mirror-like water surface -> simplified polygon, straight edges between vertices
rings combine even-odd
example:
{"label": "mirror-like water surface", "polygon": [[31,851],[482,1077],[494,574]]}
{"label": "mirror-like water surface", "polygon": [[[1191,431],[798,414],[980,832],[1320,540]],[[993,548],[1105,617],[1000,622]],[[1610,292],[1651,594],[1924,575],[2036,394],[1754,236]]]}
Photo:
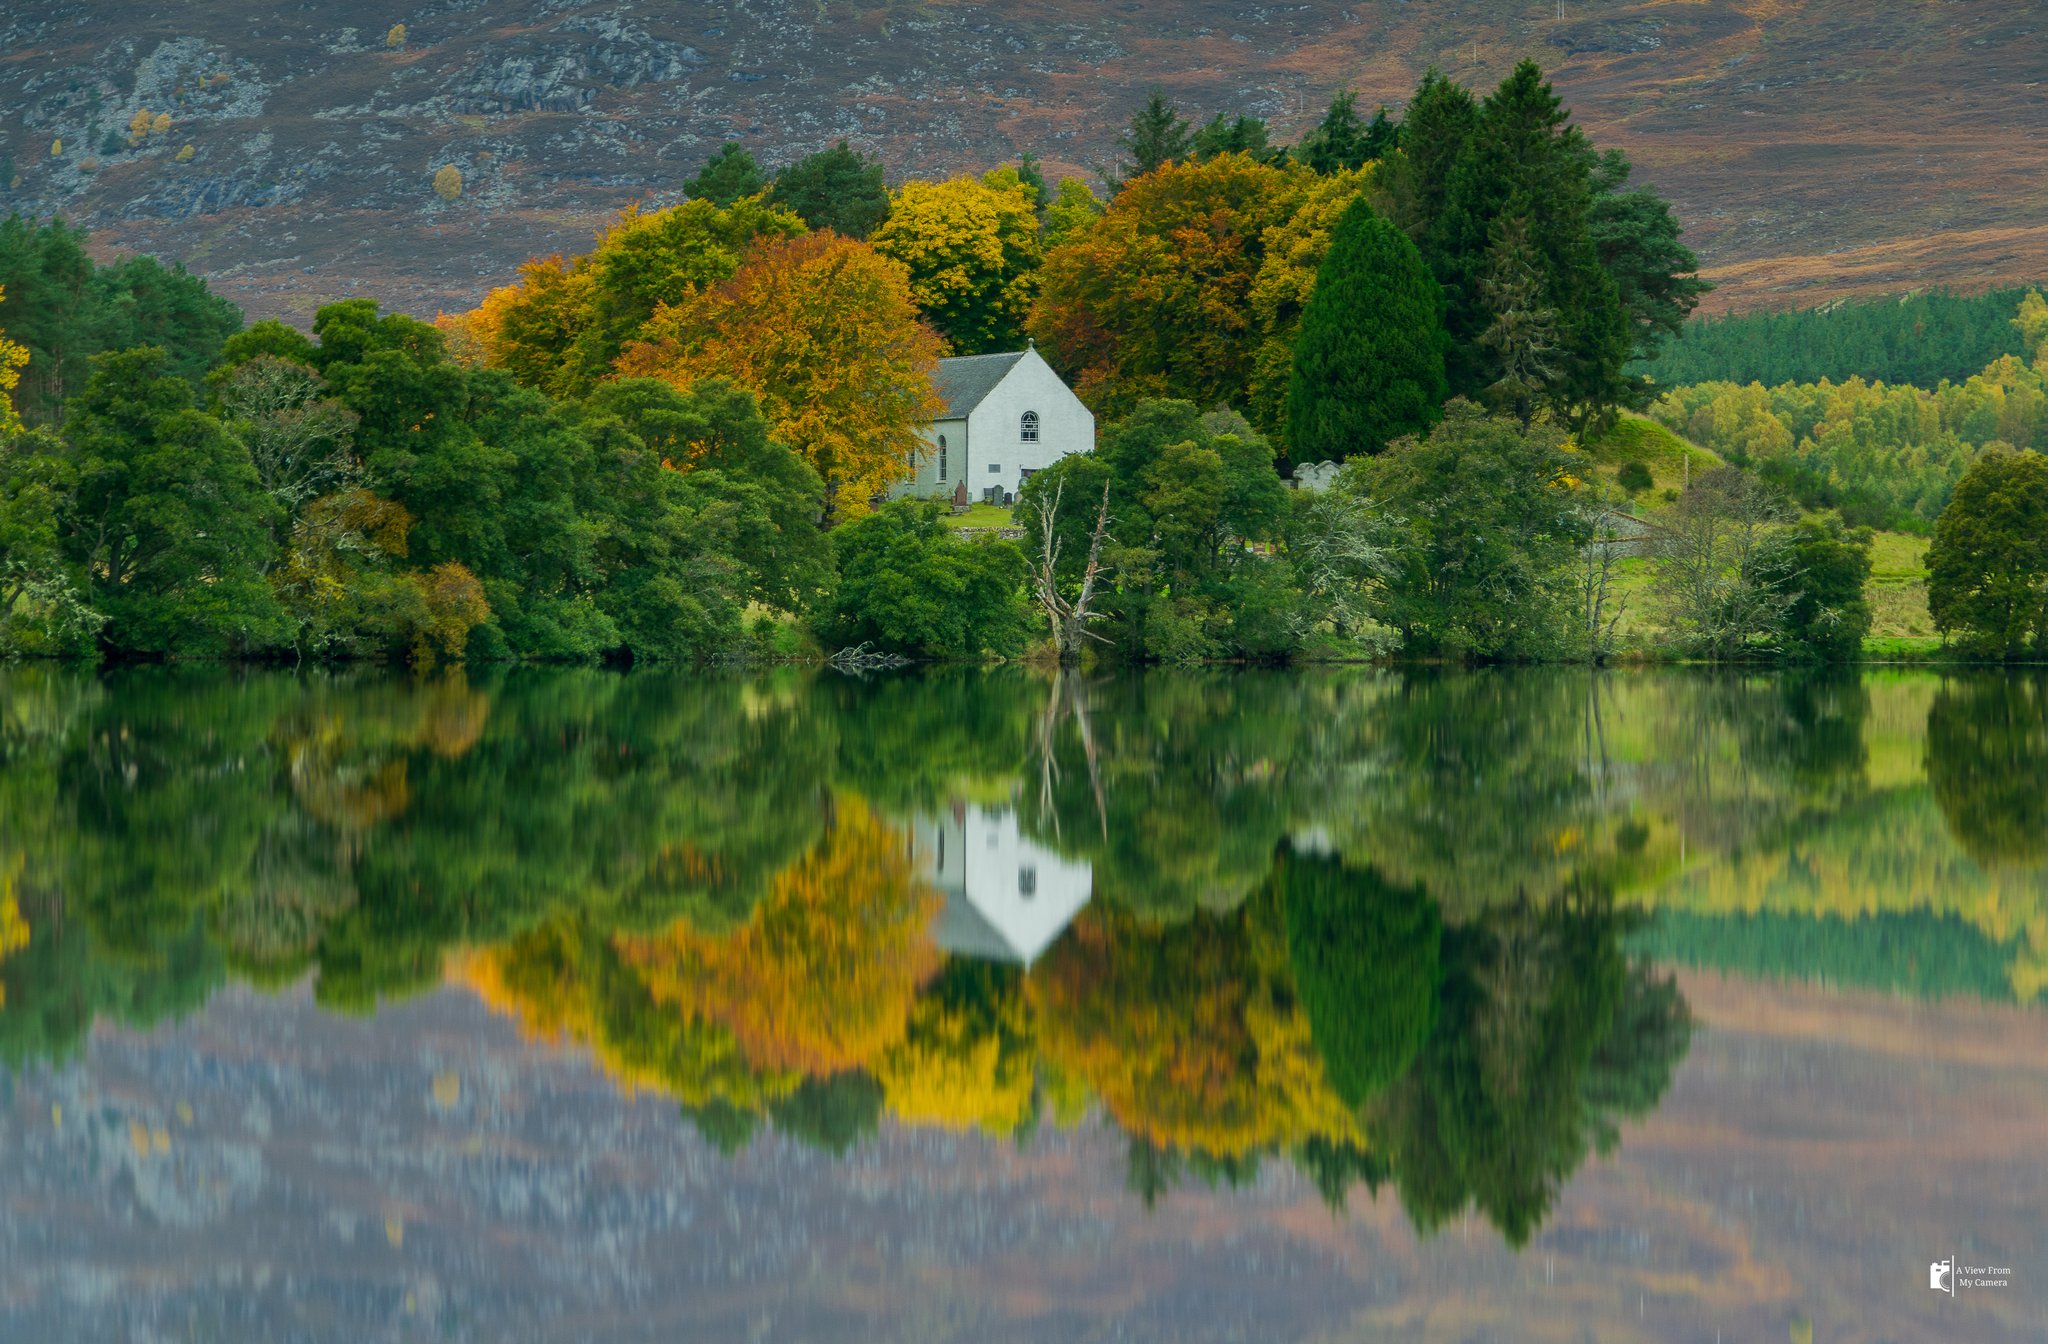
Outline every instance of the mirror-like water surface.
{"label": "mirror-like water surface", "polygon": [[[526,673],[472,680],[146,672],[96,678],[30,668],[0,676],[0,1337],[41,1340],[804,1339],[2038,1339],[2048,1303],[2048,1014],[2048,681],[2022,676],[1770,676],[1532,671],[1420,676],[1367,672],[1058,679],[1015,672],[878,679]],[[2010,1266],[2010,1288],[1929,1293],[1929,1261]]]}

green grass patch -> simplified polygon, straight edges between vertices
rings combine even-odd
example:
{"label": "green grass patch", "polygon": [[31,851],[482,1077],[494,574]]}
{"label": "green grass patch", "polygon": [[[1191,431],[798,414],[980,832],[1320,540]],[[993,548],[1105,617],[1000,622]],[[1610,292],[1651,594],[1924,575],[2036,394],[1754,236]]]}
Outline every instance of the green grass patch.
{"label": "green grass patch", "polygon": [[1013,509],[976,502],[965,513],[944,515],[943,520],[946,525],[956,528],[1001,528],[1017,526],[1013,519]]}
{"label": "green grass patch", "polygon": [[1874,535],[1871,548],[1872,578],[1879,581],[1894,580],[1925,580],[1927,573],[1926,557],[1930,543],[1928,538],[1897,532],[1879,532]]}
{"label": "green grass patch", "polygon": [[1866,660],[1906,660],[1917,661],[1946,660],[1951,654],[1938,636],[1886,635],[1874,634],[1864,639],[1863,656]]}

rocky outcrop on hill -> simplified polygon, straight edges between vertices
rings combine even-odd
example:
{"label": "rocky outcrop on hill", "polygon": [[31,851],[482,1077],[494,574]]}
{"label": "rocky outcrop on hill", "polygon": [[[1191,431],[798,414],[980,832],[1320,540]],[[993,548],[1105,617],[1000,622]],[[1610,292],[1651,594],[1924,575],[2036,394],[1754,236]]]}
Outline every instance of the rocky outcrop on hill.
{"label": "rocky outcrop on hill", "polygon": [[[1054,173],[1090,175],[1113,155],[1114,134],[1151,85],[1163,86],[1193,116],[1250,112],[1293,135],[1343,86],[1397,104],[1428,64],[1482,86],[1533,54],[1602,143],[1619,144],[1678,205],[1696,248],[1730,285],[1720,302],[1805,302],[1827,291],[2036,280],[2048,271],[2048,204],[2000,185],[2039,179],[2048,159],[2048,104],[2028,90],[2048,51],[2035,10],[1994,0],[1873,8],[1862,0],[1630,0],[1598,7],[1469,0],[1454,13],[1401,0],[1273,5],[1210,0],[1036,1],[1008,5],[796,0],[429,0],[311,0],[300,6],[135,7],[110,0],[62,0],[0,14],[0,208],[61,215],[99,230],[106,245],[186,258],[254,313],[306,317],[319,301],[364,293],[418,312],[468,304],[528,255],[585,247],[593,224],[632,199],[668,200],[721,141],[739,138],[770,164],[846,139],[884,157],[898,174],[938,175],[1037,153]],[[431,190],[435,171],[454,163],[465,189],[452,203]]]}

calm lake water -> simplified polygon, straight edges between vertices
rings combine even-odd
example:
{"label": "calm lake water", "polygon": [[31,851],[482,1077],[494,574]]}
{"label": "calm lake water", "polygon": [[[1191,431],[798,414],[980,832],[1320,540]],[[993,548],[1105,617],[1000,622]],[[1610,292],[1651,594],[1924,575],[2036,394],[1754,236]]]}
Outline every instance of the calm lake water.
{"label": "calm lake water", "polygon": [[[1669,672],[1166,674],[1062,680],[1013,672],[876,679],[538,672],[459,678],[143,672],[96,678],[0,668],[0,1337],[21,1341],[1036,1340],[2043,1340],[2048,1317],[2048,680],[2022,675],[1735,676]],[[2005,1269],[2010,1287],[1929,1291],[1930,1262]]]}

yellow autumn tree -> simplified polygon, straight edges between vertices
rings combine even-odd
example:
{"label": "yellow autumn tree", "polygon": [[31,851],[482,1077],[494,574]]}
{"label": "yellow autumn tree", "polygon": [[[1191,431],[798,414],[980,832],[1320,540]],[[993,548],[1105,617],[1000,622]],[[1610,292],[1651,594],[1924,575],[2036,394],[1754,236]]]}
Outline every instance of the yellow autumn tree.
{"label": "yellow autumn tree", "polygon": [[461,172],[454,164],[450,163],[442,166],[435,174],[432,181],[433,191],[445,201],[452,202],[460,198],[463,192],[464,180]]}
{"label": "yellow autumn tree", "polygon": [[1262,431],[1285,442],[1287,423],[1287,397],[1302,313],[1314,291],[1317,274],[1328,251],[1331,234],[1338,219],[1357,196],[1371,188],[1375,165],[1310,178],[1290,218],[1269,232],[1264,243],[1264,255],[1248,297],[1259,335],[1247,392],[1247,415]]}
{"label": "yellow autumn tree", "polygon": [[[23,427],[13,400],[13,390],[19,383],[21,369],[29,360],[29,352],[23,345],[5,338],[4,327],[0,327],[0,438],[18,431]],[[4,304],[5,288],[0,286],[0,304]]]}
{"label": "yellow autumn tree", "polygon": [[385,39],[385,45],[390,49],[399,49],[405,47],[407,40],[407,28],[405,24],[399,23],[393,25],[387,32]]}
{"label": "yellow autumn tree", "polygon": [[756,392],[775,437],[802,455],[825,481],[828,514],[840,519],[862,515],[897,481],[906,479],[923,444],[916,431],[944,411],[931,383],[942,346],[937,335],[919,319],[905,266],[868,245],[827,231],[762,242],[733,276],[679,303],[663,305],[616,364],[622,374],[658,377],[685,389],[702,377],[726,377]]}
{"label": "yellow autumn tree", "polygon": [[706,1016],[731,1030],[755,1069],[792,1069],[816,1078],[870,1065],[905,1038],[918,988],[935,973],[942,959],[928,932],[941,898],[916,867],[906,836],[857,799],[841,798],[827,834],[806,856],[777,876],[746,924],[728,935],[705,934],[684,920],[652,936],[622,935],[614,939],[621,961],[637,973],[655,1000],[686,1016]]}
{"label": "yellow autumn tree", "polygon": [[131,141],[138,141],[150,131],[152,123],[152,115],[147,108],[141,108],[132,116],[128,127]]}
{"label": "yellow autumn tree", "polygon": [[870,239],[877,250],[901,262],[909,273],[912,296],[922,314],[948,342],[954,354],[973,354],[1017,348],[1022,342],[1022,328],[1035,294],[1042,255],[1034,189],[1020,180],[1015,169],[1005,167],[978,178],[964,176],[941,182],[909,181],[893,197],[888,218]]}
{"label": "yellow autumn tree", "polygon": [[160,112],[150,121],[149,133],[159,135],[167,133],[173,125],[173,120],[169,112]]}

